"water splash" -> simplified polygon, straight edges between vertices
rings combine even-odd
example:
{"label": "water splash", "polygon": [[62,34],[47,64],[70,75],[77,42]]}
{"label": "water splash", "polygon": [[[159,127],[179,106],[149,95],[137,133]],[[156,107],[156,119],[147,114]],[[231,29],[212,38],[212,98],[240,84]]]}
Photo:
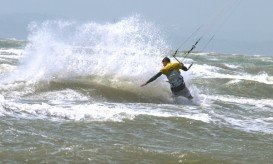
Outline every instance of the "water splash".
{"label": "water splash", "polygon": [[[47,21],[40,24],[34,23],[30,26],[31,34],[28,38],[29,42],[24,50],[22,64],[19,68],[15,76],[24,80],[34,79],[37,80],[51,80],[55,78],[70,78],[80,76],[95,76],[117,81],[117,80],[124,81],[128,80],[133,81],[138,81],[149,76],[153,73],[158,71],[158,65],[165,49],[169,49],[169,47],[156,27],[151,23],[144,21],[138,16],[125,18],[115,23],[109,23],[101,24],[93,22],[82,24],[76,22],[58,21]],[[155,61],[159,61],[157,64]]]}

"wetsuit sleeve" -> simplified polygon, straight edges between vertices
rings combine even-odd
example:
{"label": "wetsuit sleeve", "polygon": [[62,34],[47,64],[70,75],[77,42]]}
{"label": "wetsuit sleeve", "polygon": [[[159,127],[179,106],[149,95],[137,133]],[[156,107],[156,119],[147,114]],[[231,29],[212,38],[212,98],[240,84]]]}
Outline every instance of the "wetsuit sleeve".
{"label": "wetsuit sleeve", "polygon": [[161,71],[155,75],[146,82],[146,84],[147,84],[155,80],[162,75],[162,72]]}

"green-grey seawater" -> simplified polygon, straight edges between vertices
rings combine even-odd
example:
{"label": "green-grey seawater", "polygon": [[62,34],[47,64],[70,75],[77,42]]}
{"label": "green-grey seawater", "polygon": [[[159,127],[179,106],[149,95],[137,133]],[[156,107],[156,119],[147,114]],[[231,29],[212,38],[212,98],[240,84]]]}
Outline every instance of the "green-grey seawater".
{"label": "green-grey seawater", "polygon": [[[142,89],[139,85],[157,72],[161,67],[162,55],[147,55],[139,44],[134,44],[134,38],[129,38],[128,44],[123,42],[128,36],[120,40],[114,39],[115,44],[110,44],[104,49],[99,47],[103,42],[98,44],[78,34],[71,40],[62,35],[56,39],[58,31],[54,35],[44,29],[32,34],[28,42],[1,39],[0,60],[0,71],[1,75],[0,88],[0,163],[210,163],[271,163],[273,159],[273,57],[260,55],[254,56],[234,54],[204,53],[192,53],[184,62],[186,66],[193,62],[192,68],[187,72],[182,72],[187,85],[194,96],[193,103],[181,98],[177,101],[173,100],[165,77],[161,77],[151,84]],[[155,47],[151,48],[144,42],[150,52],[159,50]],[[181,51],[177,56],[182,61],[184,55]],[[140,61],[142,52],[146,57],[146,61]],[[127,50],[130,43],[135,46]],[[80,39],[85,41],[79,45]],[[161,41],[155,43],[161,46]]]}

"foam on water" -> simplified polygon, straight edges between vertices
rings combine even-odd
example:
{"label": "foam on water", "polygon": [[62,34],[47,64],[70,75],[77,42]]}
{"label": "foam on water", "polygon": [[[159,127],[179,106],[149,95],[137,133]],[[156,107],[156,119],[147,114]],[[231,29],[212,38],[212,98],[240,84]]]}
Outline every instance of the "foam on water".
{"label": "foam on water", "polygon": [[240,68],[240,66],[236,65],[229,64],[225,63],[224,65],[229,68],[234,69]]}
{"label": "foam on water", "polygon": [[191,68],[192,73],[193,71],[194,77],[209,78],[218,78],[236,80],[244,80],[253,81],[266,84],[273,84],[273,76],[269,76],[268,74],[263,72],[259,74],[251,75],[253,74],[248,74],[244,72],[230,72],[230,74],[221,73],[221,71],[225,71],[223,69],[216,66],[211,66],[206,64],[202,65],[195,64],[193,68]]}
{"label": "foam on water", "polygon": [[[9,58],[10,57],[18,58],[21,57],[22,52],[23,54],[23,49],[17,49],[11,48],[9,49],[0,49],[0,54],[3,54],[1,53],[5,54],[9,54]],[[4,56],[7,57],[6,55],[1,55],[0,57]],[[16,54],[14,55],[11,54]]]}
{"label": "foam on water", "polygon": [[44,92],[35,94],[35,95],[26,96],[25,95],[24,100],[37,101],[37,100],[42,101],[47,101],[51,104],[56,105],[65,105],[69,104],[82,102],[91,101],[89,97],[85,96],[85,95],[75,91],[71,89],[64,89],[66,90],[54,91]]}
{"label": "foam on water", "polygon": [[3,73],[10,72],[16,69],[16,66],[15,66],[8,64],[0,64],[0,73]]}
{"label": "foam on water", "polygon": [[262,119],[258,118],[257,119],[253,118],[237,119],[233,118],[223,117],[223,118],[227,123],[231,124],[233,128],[241,129],[248,132],[263,132],[272,134],[273,132],[272,123],[270,121],[266,121]]}
{"label": "foam on water", "polygon": [[[228,126],[237,129],[249,132],[256,132],[273,133],[272,122],[270,115],[273,107],[273,101],[270,99],[262,99],[240,98],[232,96],[208,95],[199,95],[205,97],[211,102],[210,106],[214,106],[216,107],[209,111],[209,115],[213,122],[217,123],[216,124]],[[220,107],[220,109],[217,107],[220,101],[223,104],[232,104],[234,108],[225,109],[227,108]]]}
{"label": "foam on water", "polygon": [[242,98],[238,97],[230,96],[231,95],[224,96],[216,95],[212,96],[208,95],[206,97],[213,100],[220,100],[224,102],[240,104],[240,105],[244,104],[245,105],[249,105],[259,107],[268,107],[273,108],[273,100],[271,99],[255,99],[240,97]]}
{"label": "foam on water", "polygon": [[[179,111],[175,106],[171,105],[163,105],[155,107],[150,106],[146,104],[131,104],[109,103],[98,103],[90,104],[92,103],[80,104],[67,103],[55,104],[51,105],[46,103],[37,103],[33,104],[29,103],[22,103],[13,101],[9,101],[5,100],[2,95],[1,100],[1,104],[0,115],[18,115],[19,117],[36,118],[46,118],[56,120],[64,120],[62,119],[80,121],[80,120],[91,121],[112,121],[117,122],[124,121],[124,119],[129,119],[131,120],[138,116],[142,115],[158,117],[169,117],[186,118],[200,121],[208,123],[212,120],[210,118],[207,114],[194,111],[194,107],[186,108],[182,108],[181,107]],[[58,102],[69,102],[66,98],[64,99],[59,99]],[[171,109],[166,109],[166,107],[169,108]],[[173,109],[176,108],[176,110]]]}
{"label": "foam on water", "polygon": [[[7,73],[12,71],[16,69],[16,66],[10,63],[12,62],[9,61],[13,60],[17,60],[20,59],[22,55],[21,55],[23,51],[22,49],[16,49],[10,48],[12,49],[0,49],[0,63],[1,61],[0,68],[0,73]],[[0,79],[3,80],[3,77]]]}

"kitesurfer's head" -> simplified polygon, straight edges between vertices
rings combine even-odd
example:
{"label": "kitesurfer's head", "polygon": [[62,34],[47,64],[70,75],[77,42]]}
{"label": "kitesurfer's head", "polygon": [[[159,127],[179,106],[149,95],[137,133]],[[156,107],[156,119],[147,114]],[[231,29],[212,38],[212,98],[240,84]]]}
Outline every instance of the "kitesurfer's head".
{"label": "kitesurfer's head", "polygon": [[162,63],[165,67],[169,62],[170,64],[170,59],[167,57],[166,57],[162,59]]}

